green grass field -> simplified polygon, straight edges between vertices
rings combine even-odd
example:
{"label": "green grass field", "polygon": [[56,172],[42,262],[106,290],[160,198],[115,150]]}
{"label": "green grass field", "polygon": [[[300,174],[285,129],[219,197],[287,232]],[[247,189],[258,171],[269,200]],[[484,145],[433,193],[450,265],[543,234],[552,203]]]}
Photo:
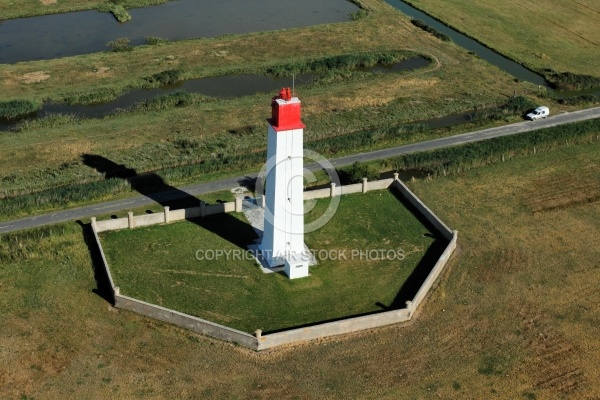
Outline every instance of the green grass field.
{"label": "green grass field", "polygon": [[500,1],[488,0],[480,1],[456,0],[451,2],[440,0],[409,0],[410,3],[487,45],[537,71],[550,68],[558,72],[569,72],[600,77],[598,62],[600,58],[600,25],[598,21],[600,14],[600,7],[597,1],[589,0],[555,0],[542,3],[525,2],[516,0]]}
{"label": "green grass field", "polygon": [[96,288],[89,252],[80,226],[75,223],[0,237],[0,387],[5,398],[63,398],[67,397],[158,398],[286,397],[315,398],[525,398],[594,398],[600,396],[600,377],[596,361],[600,356],[598,341],[599,264],[598,233],[600,226],[600,145],[596,142],[513,159],[506,162],[470,170],[456,176],[412,183],[411,188],[450,226],[459,230],[459,248],[442,280],[411,325],[384,328],[257,355],[248,351],[128,312],[116,310],[92,291]]}
{"label": "green grass field", "polygon": [[[368,193],[344,196],[333,219],[321,229],[306,235],[306,243],[322,260],[310,269],[311,277],[291,281],[282,274],[263,274],[254,260],[221,257],[211,261],[215,250],[230,251],[246,250],[246,246],[253,243],[257,236],[242,214],[224,214],[183,222],[137,229],[101,233],[103,246],[115,281],[122,294],[180,311],[252,333],[260,327],[264,332],[401,307],[408,298],[396,299],[404,284],[431,246],[433,253],[443,248],[443,239],[438,239],[387,190]],[[389,259],[372,259],[352,251],[392,250]],[[330,200],[321,200],[306,217],[307,221],[322,214]],[[210,260],[196,260],[196,251]],[[337,260],[339,254],[345,254],[346,260]],[[405,258],[396,260],[399,251]],[[404,287],[403,296],[411,289]],[[430,251],[428,261],[434,258]]]}

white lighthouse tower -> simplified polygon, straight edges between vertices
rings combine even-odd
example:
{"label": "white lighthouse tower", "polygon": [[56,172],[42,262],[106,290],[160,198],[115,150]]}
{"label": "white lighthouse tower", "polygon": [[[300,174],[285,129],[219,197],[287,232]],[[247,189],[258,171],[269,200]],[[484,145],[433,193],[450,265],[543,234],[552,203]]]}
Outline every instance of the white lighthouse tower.
{"label": "white lighthouse tower", "polygon": [[289,88],[282,88],[278,96],[272,99],[272,116],[268,121],[268,139],[265,190],[264,228],[260,248],[263,258],[270,268],[284,266],[284,271],[290,279],[305,277],[309,274],[309,260],[304,241],[304,212],[303,189],[304,184],[303,167],[303,130],[305,126],[301,121],[301,101],[291,95]]}

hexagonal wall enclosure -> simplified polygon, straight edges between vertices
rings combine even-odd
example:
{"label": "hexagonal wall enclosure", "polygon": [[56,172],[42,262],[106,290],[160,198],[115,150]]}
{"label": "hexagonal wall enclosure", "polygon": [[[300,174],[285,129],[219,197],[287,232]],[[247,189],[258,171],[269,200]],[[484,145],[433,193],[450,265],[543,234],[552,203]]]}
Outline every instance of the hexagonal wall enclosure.
{"label": "hexagonal wall enclosure", "polygon": [[[305,199],[325,199],[329,197],[361,192],[366,194],[347,197],[349,204],[354,204],[353,210],[338,210],[340,221],[328,225],[305,239],[320,260],[310,277],[292,281],[278,274],[263,275],[252,260],[244,259],[245,251],[238,251],[238,259],[232,259],[233,251],[247,248],[253,237],[253,229],[238,216],[228,212],[242,210],[241,201],[179,210],[166,210],[162,213],[102,221],[92,220],[92,229],[100,251],[104,271],[116,306],[257,350],[377,327],[409,320],[436,280],[456,246],[457,233],[448,228],[397,178],[305,192]],[[129,259],[127,268],[123,268],[119,260],[110,268],[100,240],[99,232],[123,229],[109,246],[108,253],[111,260]],[[419,229],[406,217],[398,215],[400,209],[407,210],[421,224]],[[389,198],[401,207],[390,211]],[[375,191],[389,187],[394,196]],[[156,225],[142,230],[126,229],[147,225]],[[183,225],[169,223],[185,219],[190,221]],[[405,226],[399,228],[396,218],[405,220]],[[215,259],[218,248],[222,250],[222,259]],[[402,240],[403,235],[415,238],[411,242]],[[210,232],[199,242],[201,232]],[[413,258],[422,254],[417,263]]]}

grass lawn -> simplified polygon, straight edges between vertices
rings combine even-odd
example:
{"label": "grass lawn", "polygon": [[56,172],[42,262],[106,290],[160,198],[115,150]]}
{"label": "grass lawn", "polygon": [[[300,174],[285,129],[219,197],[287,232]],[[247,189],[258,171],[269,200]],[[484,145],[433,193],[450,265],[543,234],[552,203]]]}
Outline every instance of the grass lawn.
{"label": "grass lawn", "polygon": [[[226,251],[245,249],[257,236],[246,222],[242,214],[224,214],[166,225],[101,233],[102,241],[115,282],[123,294],[213,321],[252,333],[259,328],[266,332],[349,316],[403,307],[411,288],[405,286],[401,294],[400,290],[434,242],[436,252],[442,246],[443,239],[435,240],[431,232],[388,190],[343,196],[334,218],[322,228],[306,235],[306,243],[312,250],[322,255],[319,264],[310,268],[311,277],[291,281],[282,274],[263,274],[254,260],[228,260],[224,257],[217,260],[196,260],[195,255],[198,250],[207,255],[218,249]],[[380,249],[394,251],[390,259],[369,259],[352,254],[353,250],[366,251]],[[329,201],[321,199],[307,216],[307,220],[322,214]],[[394,260],[399,250],[407,258]],[[346,260],[336,260],[338,254],[346,254]],[[336,255],[329,261],[325,252]]]}
{"label": "grass lawn", "polygon": [[451,1],[439,0],[409,0],[408,2],[504,54],[538,71],[548,67],[560,72],[570,72],[600,77],[598,62],[600,58],[600,25],[598,21],[600,13],[600,5],[595,0],[555,0],[539,3],[510,0],[501,1],[489,0],[478,1],[460,0]]}
{"label": "grass lawn", "polygon": [[[93,292],[96,287],[89,251],[83,239],[82,228],[76,223],[0,236],[0,391],[4,398],[64,399],[69,398],[157,399],[162,398],[300,398],[427,399],[450,398],[548,399],[563,398],[592,399],[600,397],[600,341],[600,290],[600,250],[598,246],[600,227],[600,144],[596,142],[513,159],[502,163],[473,169],[458,176],[411,183],[411,187],[449,226],[459,230],[459,247],[446,273],[414,322],[407,326],[394,326],[262,354],[258,354],[128,312],[116,310]],[[195,243],[187,258],[191,259],[199,244]]]}

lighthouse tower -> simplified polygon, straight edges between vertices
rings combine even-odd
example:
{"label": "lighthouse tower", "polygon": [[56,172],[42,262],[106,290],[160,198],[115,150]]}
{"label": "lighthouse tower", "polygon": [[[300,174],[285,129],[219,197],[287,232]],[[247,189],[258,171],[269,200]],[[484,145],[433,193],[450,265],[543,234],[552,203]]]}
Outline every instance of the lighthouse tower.
{"label": "lighthouse tower", "polygon": [[284,271],[290,279],[299,278],[308,276],[309,259],[305,250],[304,238],[303,163],[303,130],[305,126],[301,121],[301,101],[291,95],[289,88],[282,88],[278,96],[272,99],[272,116],[268,121],[268,138],[265,186],[264,228],[260,248],[263,258],[271,268],[284,266]]}

